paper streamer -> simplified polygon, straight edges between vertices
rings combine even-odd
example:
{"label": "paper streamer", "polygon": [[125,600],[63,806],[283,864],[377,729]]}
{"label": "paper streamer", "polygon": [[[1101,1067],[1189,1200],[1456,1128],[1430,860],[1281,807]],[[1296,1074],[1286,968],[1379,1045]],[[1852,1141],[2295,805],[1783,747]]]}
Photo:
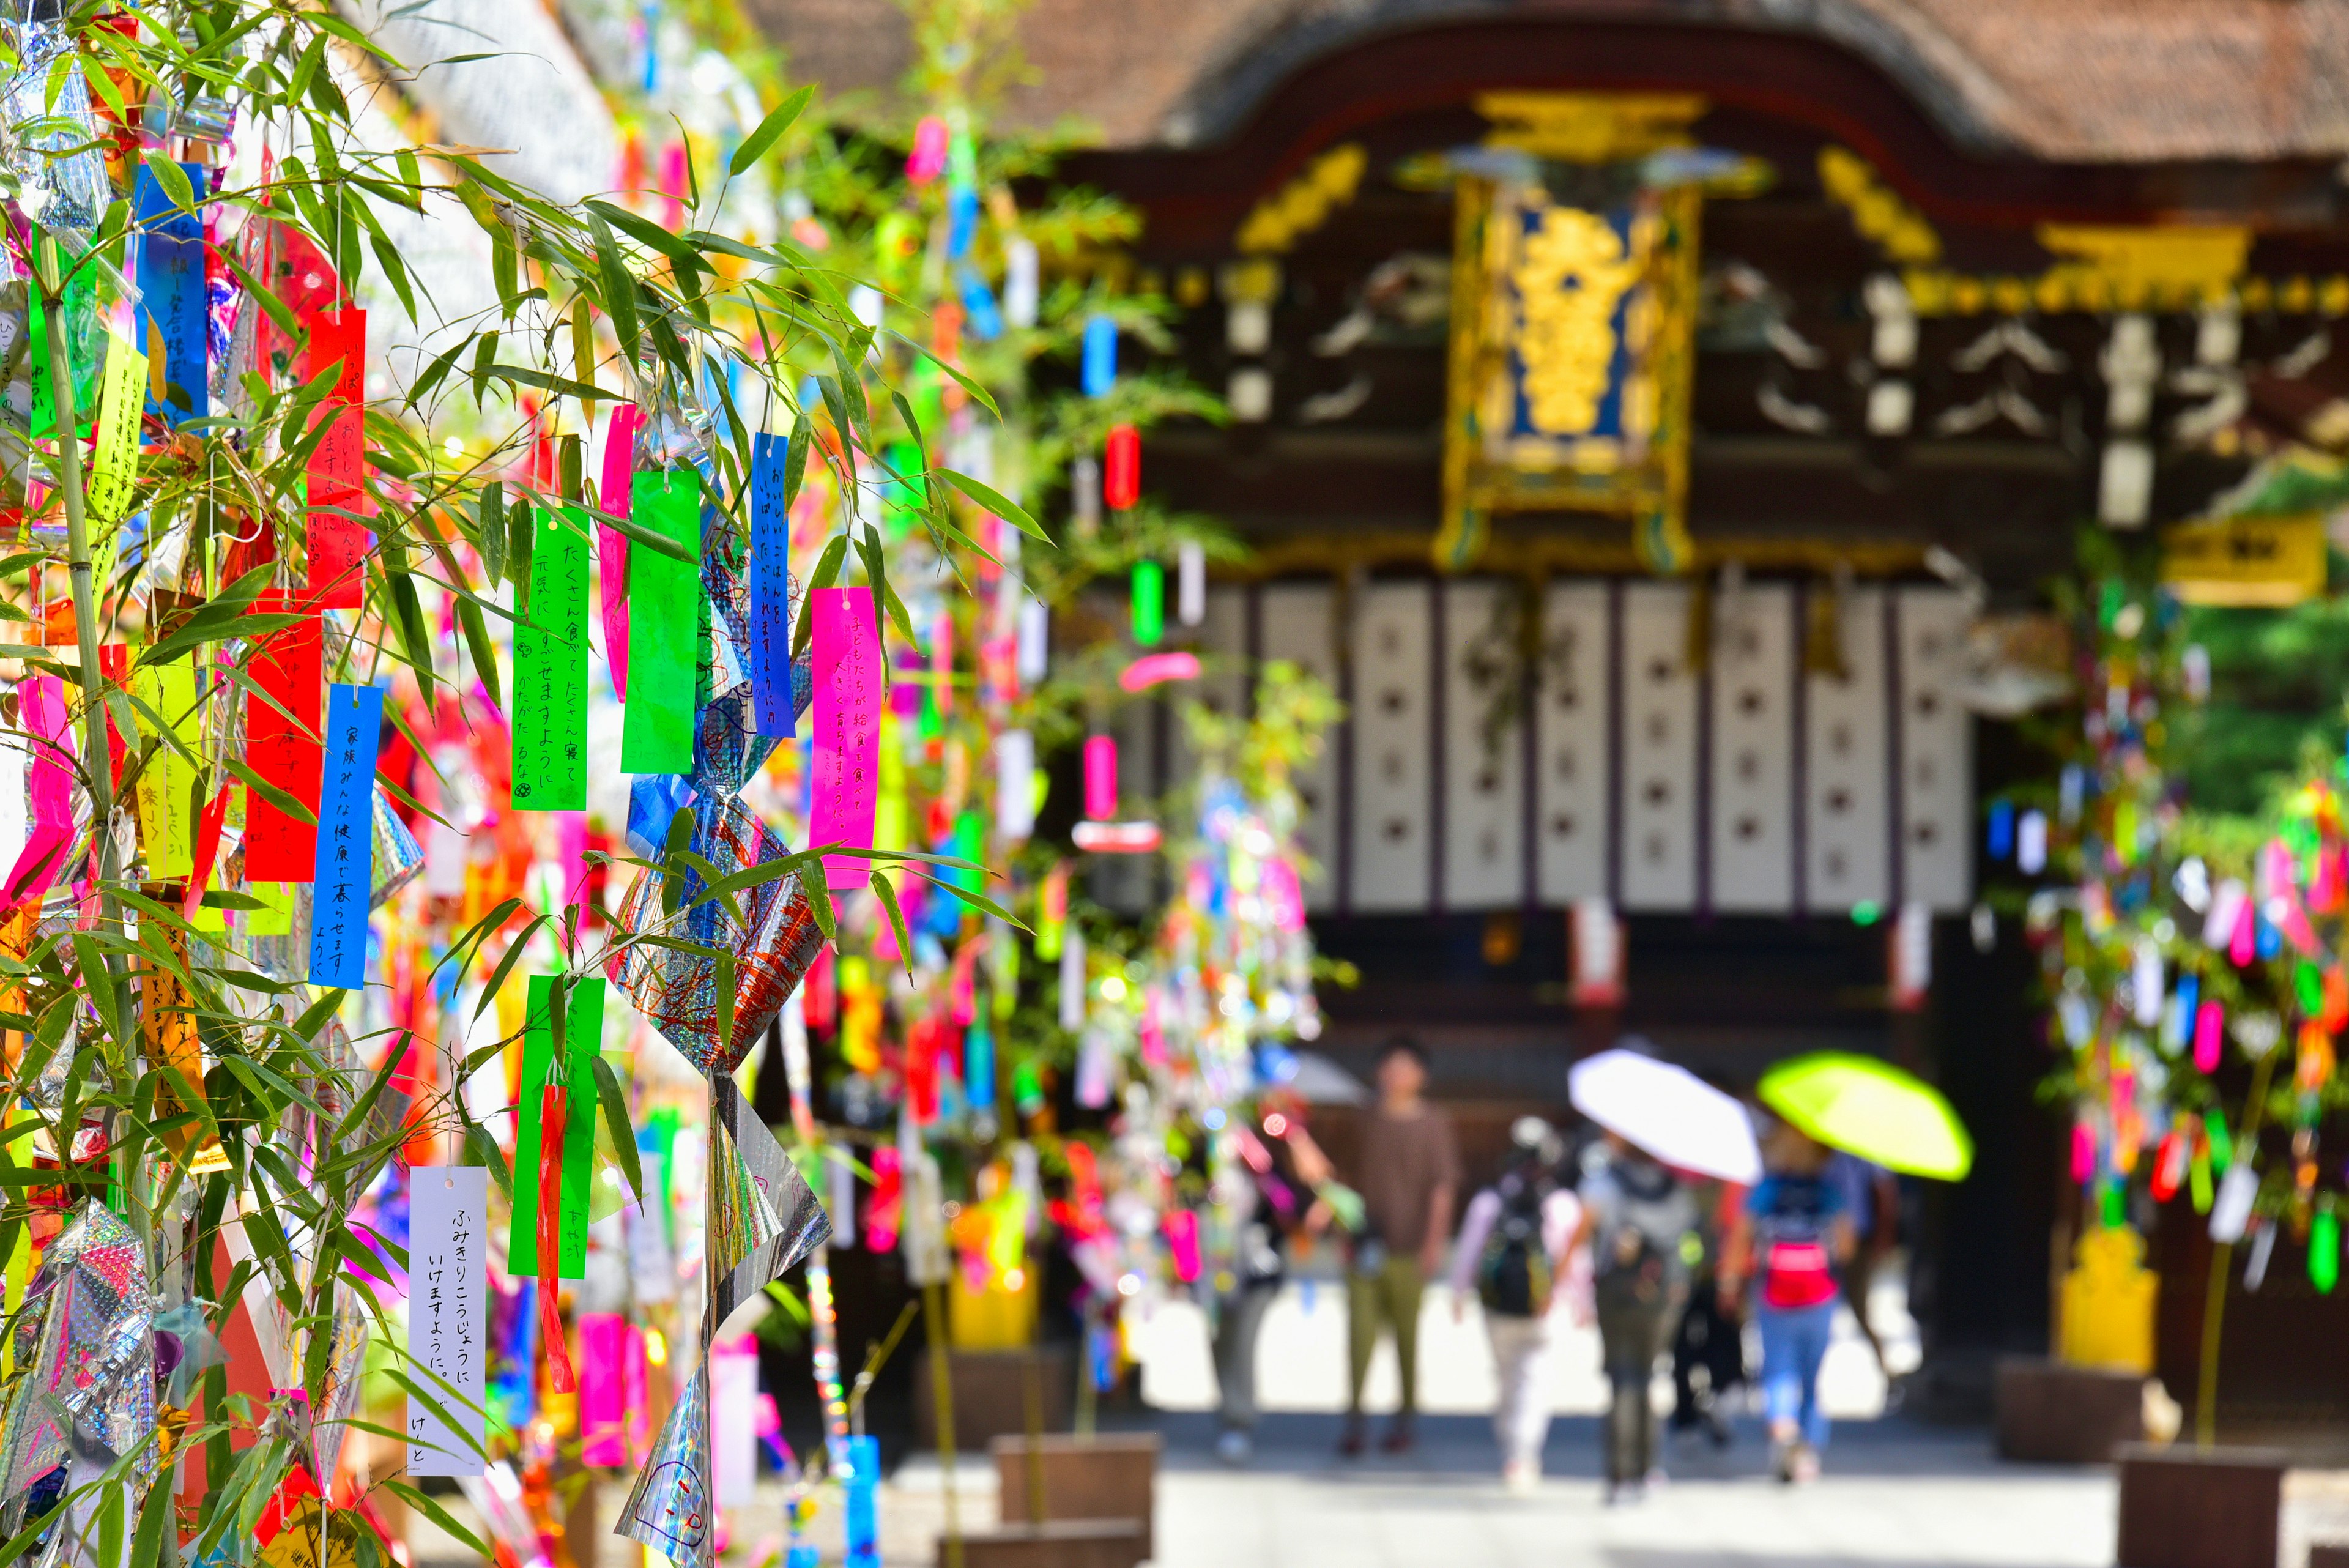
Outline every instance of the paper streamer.
{"label": "paper streamer", "polygon": [[316,846],[314,900],[311,925],[309,983],[357,991],[364,986],[369,911],[373,886],[372,823],[375,773],[383,719],[384,688],[337,683],[331,688]]}
{"label": "paper streamer", "polygon": [[581,1464],[616,1468],[626,1462],[628,1403],[626,1383],[629,1369],[630,1326],[623,1314],[615,1313],[581,1313],[579,1319],[582,1355],[580,1386]]}
{"label": "paper streamer", "polygon": [[534,528],[527,610],[515,629],[512,721],[512,805],[520,811],[584,811],[587,783],[588,584],[587,514],[581,508],[533,509]]}
{"label": "paper streamer", "polygon": [[[584,1280],[598,1098],[593,1062],[598,1054],[606,982],[600,977],[574,980],[565,1017],[567,1082],[566,1116],[555,1196],[559,1278]],[[541,974],[529,978],[515,1168],[516,1176],[509,1238],[507,1272],[516,1278],[540,1273],[541,1211],[545,1194],[537,1177],[543,1167],[543,1115],[542,1091],[547,1086],[553,1056],[551,997],[557,977]]]}
{"label": "paper streamer", "polygon": [[995,742],[996,784],[995,801],[998,836],[1010,844],[1030,837],[1035,826],[1035,754],[1032,734],[1025,730],[1007,730],[997,736]]}
{"label": "paper streamer", "polygon": [[[607,524],[600,527],[598,537],[598,570],[606,658],[615,695],[625,701],[627,682],[627,648],[630,620],[627,601],[629,540],[626,535]],[[599,494],[600,508],[608,515],[631,517],[635,440],[642,417],[635,404],[621,404],[614,410],[607,427]]]}
{"label": "paper streamer", "polygon": [[140,430],[147,388],[147,358],[120,335],[109,333],[100,395],[98,440],[86,495],[91,517],[103,524],[119,524],[128,514],[134,489]]}
{"label": "paper streamer", "polygon": [[[808,595],[813,674],[811,845],[872,846],[878,776],[878,732],[885,680],[871,587],[820,588]],[[867,887],[871,863],[861,857],[830,854],[824,857],[827,887],[837,892]]]}
{"label": "paper streamer", "polygon": [[[255,640],[247,670],[250,680],[274,700],[274,705],[245,695],[246,762],[257,776],[315,811],[319,799],[322,758],[318,730],[322,659],[321,626],[314,609],[298,621]],[[304,881],[315,875],[316,829],[280,810],[258,792],[247,792],[244,875],[248,881]],[[257,612],[275,615],[295,608],[287,595],[273,592],[255,599]]]}
{"label": "paper streamer", "polygon": [[750,571],[752,611],[750,653],[757,733],[787,738],[795,735],[789,592],[790,520],[784,500],[788,438],[764,433],[754,436],[751,468],[751,529]]}
{"label": "paper streamer", "polygon": [[336,378],[317,412],[329,428],[310,454],[305,473],[308,512],[305,598],[316,607],[357,608],[361,603],[368,531],[356,517],[341,514],[357,511],[363,504],[364,389],[367,312],[356,306],[347,306],[311,317],[302,373],[305,382],[334,369]]}
{"label": "paper streamer", "polygon": [[410,1180],[409,1353],[430,1376],[413,1379],[441,1408],[409,1397],[407,1472],[411,1476],[481,1476],[485,1463],[474,1446],[486,1442],[483,1389],[489,1325],[486,1252],[488,1171],[481,1166],[418,1167]]}
{"label": "paper streamer", "polygon": [[691,558],[683,562],[655,549],[633,550],[628,564],[630,624],[627,629],[629,693],[625,705],[620,766],[629,774],[688,774],[693,770],[696,707],[702,631],[702,579],[696,565],[699,556],[700,476],[690,467],[641,475],[634,498],[632,519],[683,545]]}
{"label": "paper streamer", "polygon": [[[173,425],[210,416],[207,345],[206,263],[202,217],[179,209],[166,196],[151,168],[142,163],[138,167],[134,201],[140,230],[138,269],[140,339],[149,355],[150,392],[145,411]],[[181,164],[192,189],[201,192],[209,187],[209,171],[201,163]]]}
{"label": "paper streamer", "polygon": [[193,869],[193,842],[199,809],[200,768],[204,751],[202,715],[198,701],[198,678],[192,657],[156,666],[141,666],[133,670],[131,687],[133,694],[196,760],[165,740],[136,781],[136,802],[149,880],[183,880]]}
{"label": "paper streamer", "polygon": [[68,722],[61,680],[54,676],[35,674],[19,684],[20,722],[29,740],[30,756],[27,788],[30,820],[27,839],[9,874],[5,902],[11,910],[23,904],[36,906],[60,877],[73,837],[72,784],[73,764],[67,745]]}

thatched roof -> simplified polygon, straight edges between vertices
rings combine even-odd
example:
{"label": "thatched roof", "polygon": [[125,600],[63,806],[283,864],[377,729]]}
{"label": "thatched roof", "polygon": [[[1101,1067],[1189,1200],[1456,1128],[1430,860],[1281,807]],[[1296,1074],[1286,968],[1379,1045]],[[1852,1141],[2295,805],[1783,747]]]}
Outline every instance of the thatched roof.
{"label": "thatched roof", "polygon": [[[1289,73],[1357,43],[1407,28],[1540,20],[1747,29],[1809,35],[1839,43],[1898,82],[1955,143],[1971,150],[2073,162],[2250,161],[2349,155],[2349,0],[1036,0],[1019,26],[1035,82],[1012,95],[1012,118],[1031,126],[1077,117],[1112,149],[1216,143],[1238,131]],[[745,0],[753,16],[790,53],[794,72],[834,90],[893,88],[910,55],[904,13],[891,0]]]}

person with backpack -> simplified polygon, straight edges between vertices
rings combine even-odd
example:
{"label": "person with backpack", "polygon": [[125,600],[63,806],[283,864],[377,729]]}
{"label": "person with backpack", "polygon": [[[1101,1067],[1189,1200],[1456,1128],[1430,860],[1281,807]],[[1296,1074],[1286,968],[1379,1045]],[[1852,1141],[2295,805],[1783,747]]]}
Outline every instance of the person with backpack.
{"label": "person with backpack", "polygon": [[1511,1490],[1530,1490],[1538,1481],[1551,1410],[1545,1383],[1553,1311],[1567,1290],[1570,1243],[1579,1222],[1581,1202],[1557,1178],[1565,1147],[1555,1129],[1540,1117],[1525,1116],[1512,1126],[1513,1164],[1495,1184],[1478,1192],[1468,1206],[1454,1248],[1450,1278],[1454,1321],[1464,1320],[1471,1291],[1478,1298],[1496,1363],[1499,1391],[1493,1424],[1503,1458],[1503,1480]]}
{"label": "person with backpack", "polygon": [[1604,1371],[1612,1395],[1606,1427],[1606,1501],[1609,1504],[1640,1500],[1651,1481],[1662,1481],[1651,1386],[1668,1329],[1686,1294],[1689,1270],[1684,1242],[1697,1215],[1688,1189],[1670,1170],[1616,1134],[1609,1132],[1588,1151],[1578,1189],[1584,1210],[1573,1248],[1589,1241]]}
{"label": "person with backpack", "polygon": [[1829,1424],[1818,1396],[1819,1375],[1830,1341],[1839,1293],[1836,1274],[1854,1251],[1854,1231],[1843,1189],[1828,1175],[1830,1150],[1783,1123],[1765,1143],[1767,1174],[1753,1191],[1724,1251],[1719,1282],[1723,1314],[1733,1313],[1744,1282],[1758,1285],[1754,1314],[1763,1345],[1761,1381],[1776,1476],[1785,1483],[1806,1482],[1817,1477]]}

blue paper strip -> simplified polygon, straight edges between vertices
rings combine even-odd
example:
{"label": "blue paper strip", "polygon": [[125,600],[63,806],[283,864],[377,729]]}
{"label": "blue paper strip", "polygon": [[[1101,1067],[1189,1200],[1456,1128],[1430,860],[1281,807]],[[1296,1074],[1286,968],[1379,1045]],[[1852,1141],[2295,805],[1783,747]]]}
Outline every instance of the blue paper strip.
{"label": "blue paper strip", "polygon": [[385,697],[383,687],[338,684],[331,685],[318,816],[309,983],[356,991],[364,985],[372,877],[372,803]]}
{"label": "blue paper strip", "polygon": [[795,708],[789,605],[790,522],[784,498],[788,439],[761,432],[754,437],[751,467],[751,535],[750,570],[752,604],[751,654],[756,732],[762,736],[792,737]]}
{"label": "blue paper strip", "polygon": [[[158,338],[162,348],[161,375],[167,396],[159,400],[150,387],[145,411],[173,425],[209,416],[206,259],[202,220],[176,207],[162,190],[151,168],[141,163],[137,171],[136,214],[140,231],[137,281],[141,294],[136,348],[152,356]],[[201,164],[181,164],[194,192],[207,190],[210,171]]]}

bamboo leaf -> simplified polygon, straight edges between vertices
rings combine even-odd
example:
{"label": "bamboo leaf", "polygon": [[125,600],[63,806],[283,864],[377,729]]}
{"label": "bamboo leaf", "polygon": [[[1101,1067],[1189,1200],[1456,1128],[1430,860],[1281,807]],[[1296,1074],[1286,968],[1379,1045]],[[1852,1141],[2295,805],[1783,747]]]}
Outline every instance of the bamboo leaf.
{"label": "bamboo leaf", "polygon": [[801,88],[765,118],[735,151],[729,165],[730,175],[738,176],[755,165],[805,108],[813,96],[814,88],[811,85]]}

